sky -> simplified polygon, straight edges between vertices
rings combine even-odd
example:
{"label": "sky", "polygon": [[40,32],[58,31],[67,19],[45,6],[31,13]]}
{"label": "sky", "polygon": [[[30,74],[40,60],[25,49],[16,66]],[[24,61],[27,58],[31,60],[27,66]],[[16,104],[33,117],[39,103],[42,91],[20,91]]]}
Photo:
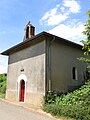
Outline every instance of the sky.
{"label": "sky", "polygon": [[[28,22],[29,21],[35,26],[35,30],[36,34],[41,33],[39,32],[45,31],[58,36],[69,40],[80,44],[82,43],[80,41],[85,39],[85,37],[82,33],[84,30],[84,25],[88,17],[86,14],[86,13],[90,7],[90,0],[34,0],[0,0],[0,53],[17,44],[23,41],[24,33],[24,29],[26,25]],[[8,68],[7,69],[8,63],[8,58],[9,57],[0,55],[0,74],[2,73],[6,73]]]}

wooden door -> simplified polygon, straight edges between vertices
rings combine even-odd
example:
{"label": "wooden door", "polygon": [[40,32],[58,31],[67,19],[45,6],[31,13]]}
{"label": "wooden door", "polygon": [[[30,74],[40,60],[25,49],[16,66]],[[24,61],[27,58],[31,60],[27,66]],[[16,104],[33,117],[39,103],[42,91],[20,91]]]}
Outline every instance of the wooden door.
{"label": "wooden door", "polygon": [[24,102],[25,90],[25,84],[24,80],[21,80],[20,85],[20,101],[23,102]]}

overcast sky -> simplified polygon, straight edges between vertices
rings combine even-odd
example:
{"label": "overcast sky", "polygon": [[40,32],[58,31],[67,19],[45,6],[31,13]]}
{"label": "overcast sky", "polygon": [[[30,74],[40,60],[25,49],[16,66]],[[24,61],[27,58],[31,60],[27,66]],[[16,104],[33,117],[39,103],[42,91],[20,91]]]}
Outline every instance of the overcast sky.
{"label": "overcast sky", "polygon": [[[56,35],[61,37],[72,41],[80,44],[81,39],[85,39],[85,36],[83,36],[82,32],[84,29],[84,28],[83,24],[86,22],[87,18],[86,12],[90,7],[90,0],[34,0],[0,0],[0,53],[5,50],[21,42],[22,42],[24,35],[24,30],[25,26],[28,22],[29,20],[36,28],[36,34],[41,33],[39,32],[45,31]],[[5,57],[0,55],[0,73],[4,73],[7,72],[7,64],[8,62],[7,57]]]}

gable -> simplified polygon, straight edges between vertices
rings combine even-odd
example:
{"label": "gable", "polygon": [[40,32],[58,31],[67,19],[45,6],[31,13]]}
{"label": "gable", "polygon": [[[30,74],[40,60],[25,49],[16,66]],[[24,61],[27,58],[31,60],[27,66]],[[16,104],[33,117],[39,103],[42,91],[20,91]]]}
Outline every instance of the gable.
{"label": "gable", "polygon": [[42,42],[38,42],[38,43],[26,48],[16,52],[10,55],[9,56],[9,64],[10,64],[21,61],[27,59],[35,57],[41,55],[45,53],[45,41],[40,41]]}

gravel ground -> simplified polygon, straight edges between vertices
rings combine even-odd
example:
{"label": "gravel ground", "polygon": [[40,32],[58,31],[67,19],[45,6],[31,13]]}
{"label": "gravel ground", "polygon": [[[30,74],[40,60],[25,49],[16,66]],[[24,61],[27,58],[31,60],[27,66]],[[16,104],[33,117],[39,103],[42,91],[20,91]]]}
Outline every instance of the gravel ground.
{"label": "gravel ground", "polygon": [[11,104],[2,100],[0,100],[0,120],[56,120],[53,118],[49,117],[46,115],[41,114],[37,112],[24,108],[24,107]]}

